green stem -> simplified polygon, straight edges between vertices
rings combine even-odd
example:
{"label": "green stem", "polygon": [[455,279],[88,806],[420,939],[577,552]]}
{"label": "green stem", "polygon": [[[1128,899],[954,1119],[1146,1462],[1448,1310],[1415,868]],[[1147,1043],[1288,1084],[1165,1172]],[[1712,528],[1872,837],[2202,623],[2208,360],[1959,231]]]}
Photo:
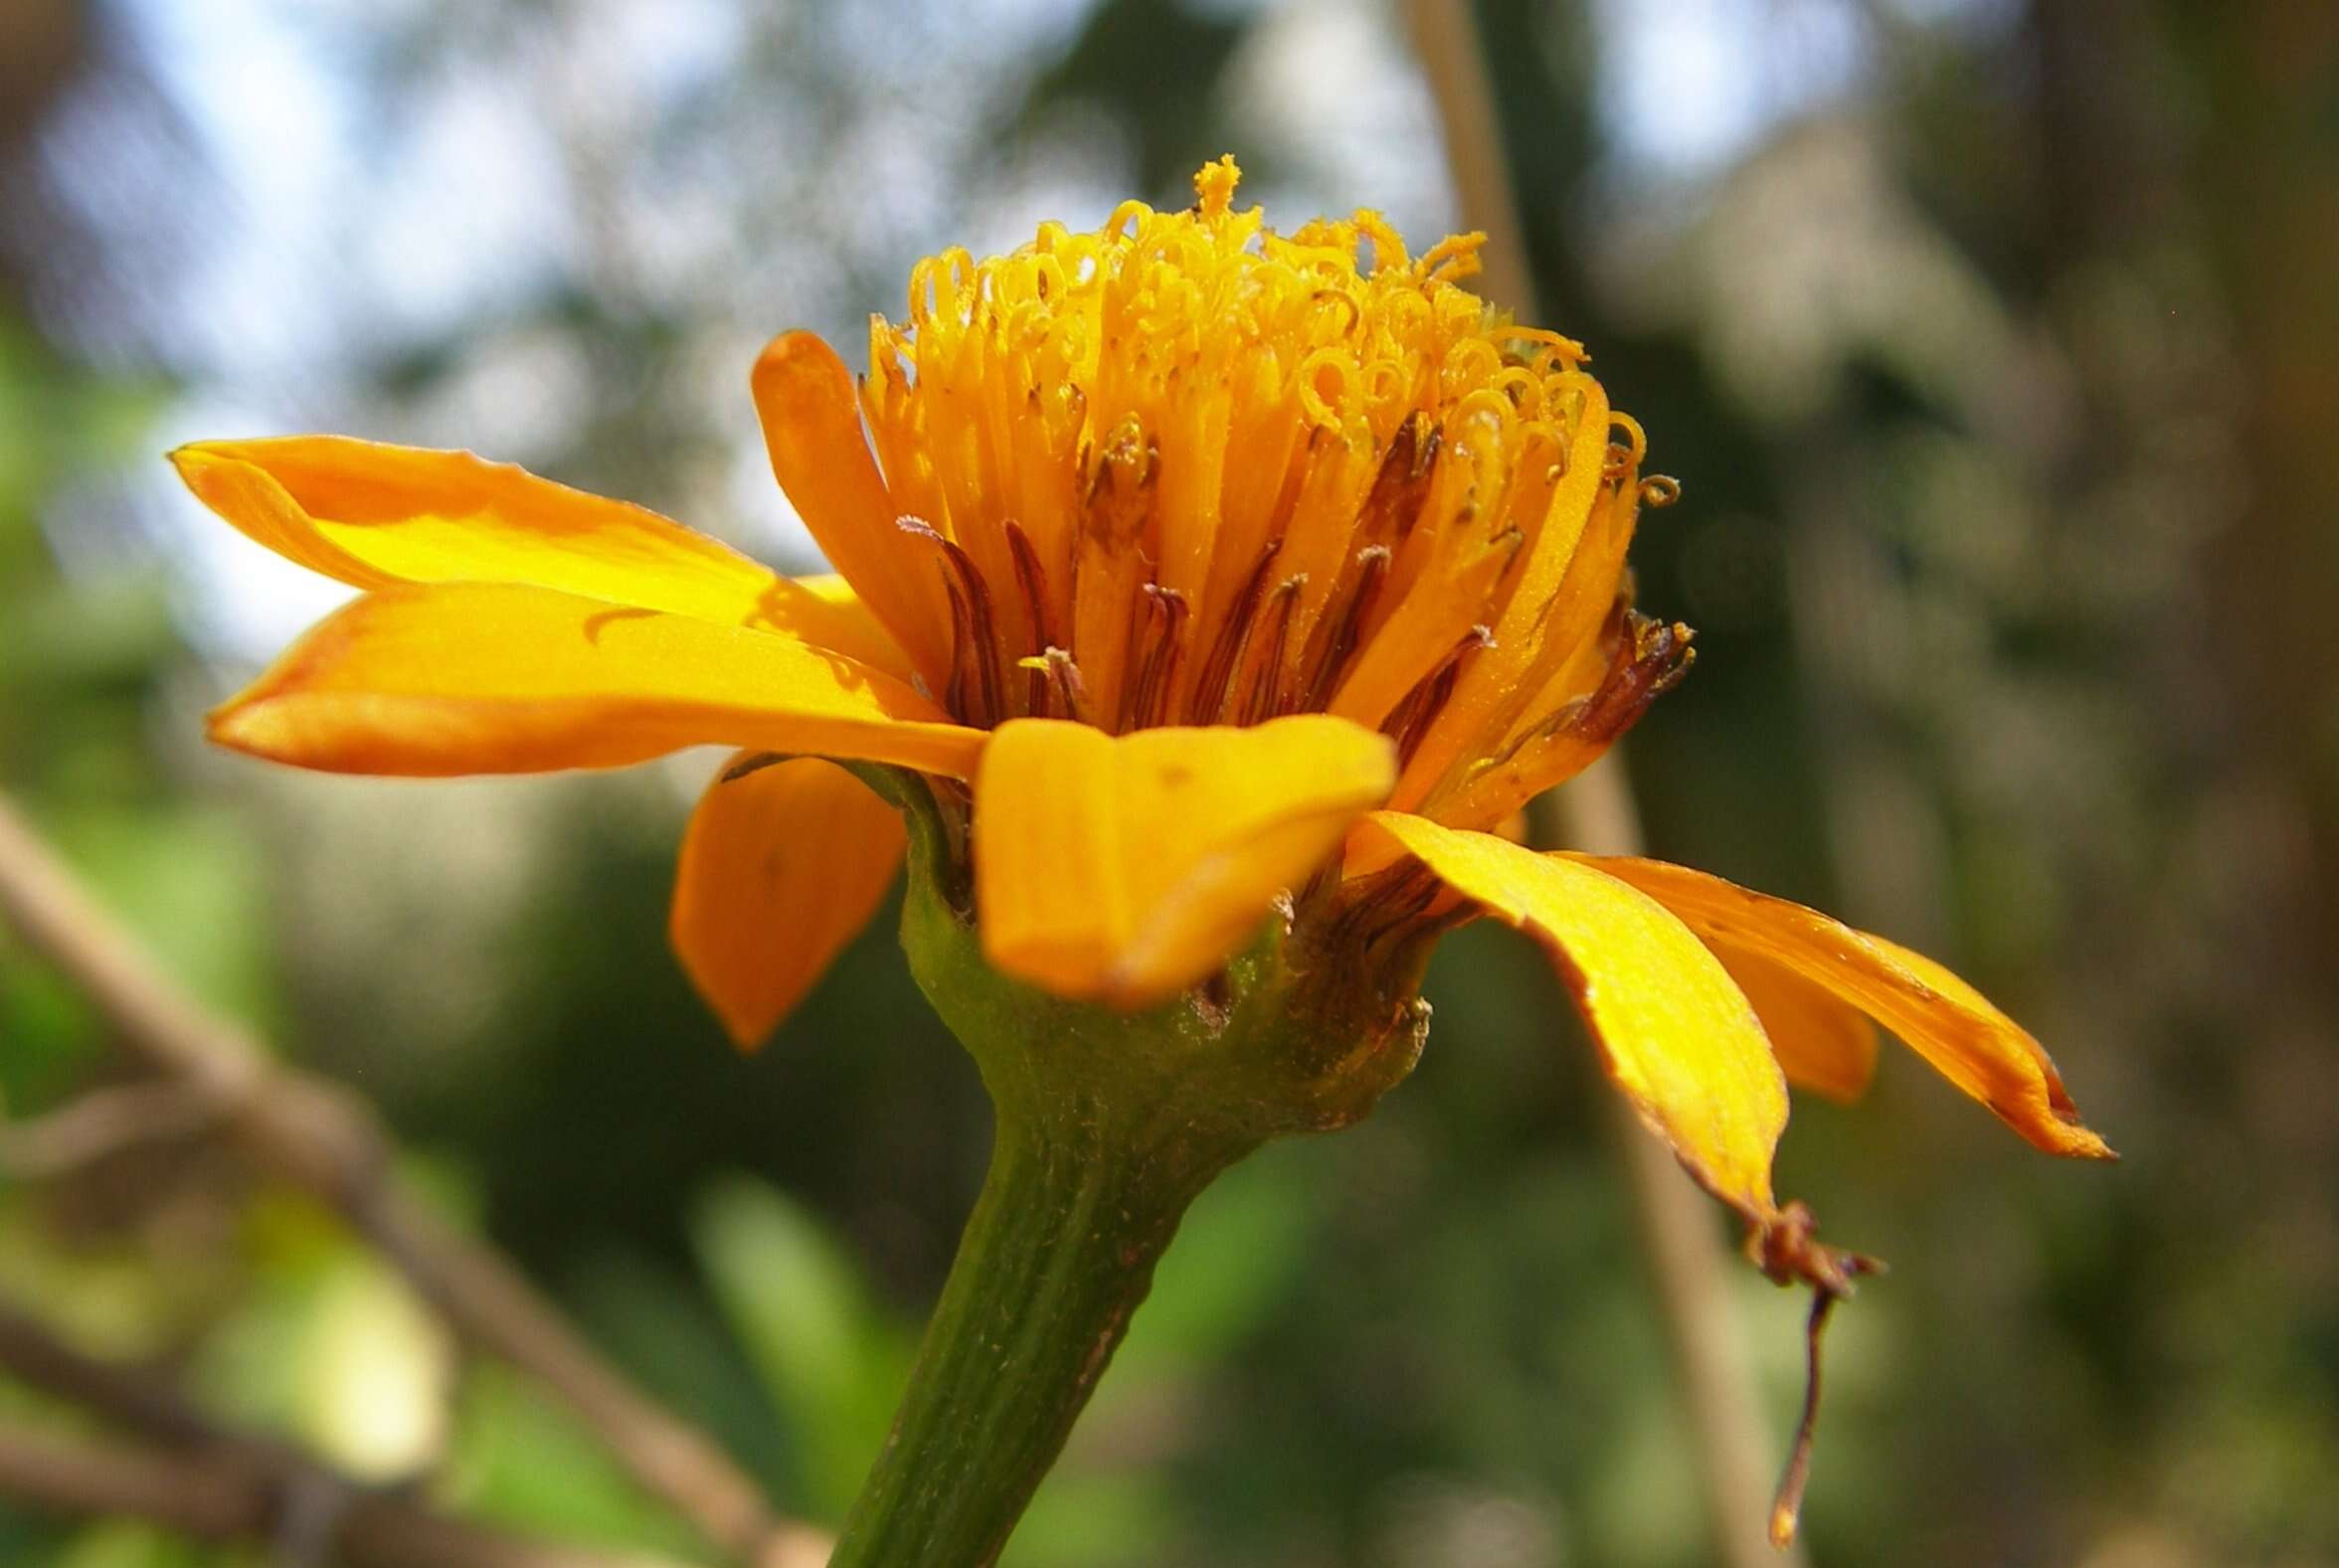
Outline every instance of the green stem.
{"label": "green stem", "polygon": [[979,1066],[997,1118],[990,1168],[913,1369],[895,1427],[847,1517],[830,1568],[965,1568],[993,1562],[1106,1369],[1189,1204],[1220,1171],[1280,1133],[1337,1129],[1354,1121],[1414,1066],[1426,1032],[1426,1009],[1414,999],[1425,947],[1378,948],[1335,939],[1360,923],[1333,922],[1324,934],[1290,933],[1278,922],[1209,988],[1134,1017],[1064,1000],[1004,977],[985,964],[951,836],[923,792],[880,774],[871,783],[907,807],[914,849],[901,935],[919,983]]}
{"label": "green stem", "polygon": [[1165,1157],[1130,1159],[1109,1115],[1087,1124],[1032,1121],[1003,1111],[990,1170],[922,1348],[895,1429],[844,1525],[831,1568],[991,1563],[1060,1451],[1123,1335],[1186,1207],[1216,1173],[1248,1148],[1188,1143]]}

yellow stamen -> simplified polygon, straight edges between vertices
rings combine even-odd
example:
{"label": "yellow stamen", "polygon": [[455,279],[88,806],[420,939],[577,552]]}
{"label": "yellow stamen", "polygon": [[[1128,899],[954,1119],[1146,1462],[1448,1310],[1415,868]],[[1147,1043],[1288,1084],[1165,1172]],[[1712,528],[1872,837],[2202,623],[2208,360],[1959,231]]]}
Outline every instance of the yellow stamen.
{"label": "yellow stamen", "polygon": [[1476,268],[1480,235],[1449,237],[1416,259],[1378,214],[1312,222],[1284,235],[1234,204],[1240,170],[1225,157],[1196,173],[1194,207],[1170,214],[1126,202],[1093,234],[1048,224],[1014,254],[983,261],[949,250],[914,268],[903,322],[874,322],[862,404],[891,504],[922,522],[943,549],[899,554],[891,598],[924,600],[920,669],[962,720],[981,725],[1059,711],[1066,680],[1076,681],[1091,719],[1115,730],[1168,723],[1253,722],[1276,713],[1327,709],[1389,734],[1409,761],[1398,804],[1433,811],[1475,780],[1472,806],[1509,775],[1474,766],[1519,747],[1558,710],[1589,695],[1561,678],[1581,669],[1595,685],[1615,660],[1601,625],[1616,595],[1644,443],[1636,425],[1611,413],[1572,339],[1513,323],[1454,282]]}

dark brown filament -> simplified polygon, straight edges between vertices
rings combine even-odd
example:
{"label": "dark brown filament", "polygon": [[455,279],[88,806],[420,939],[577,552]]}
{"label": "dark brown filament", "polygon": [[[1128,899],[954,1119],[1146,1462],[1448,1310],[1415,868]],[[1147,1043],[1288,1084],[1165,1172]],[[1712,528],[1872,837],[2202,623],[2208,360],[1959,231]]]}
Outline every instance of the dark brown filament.
{"label": "dark brown filament", "polygon": [[[988,728],[1008,716],[1003,701],[1003,678],[989,587],[974,562],[961,547],[916,517],[903,516],[896,523],[903,531],[934,543],[942,550],[946,566],[945,582],[953,597],[954,640],[952,684],[954,697],[966,704],[957,715],[965,722]],[[957,644],[961,633],[972,647],[963,661]],[[964,676],[962,666],[973,671],[971,679]],[[961,691],[963,678],[973,691]]]}
{"label": "dark brown filament", "polygon": [[1426,412],[1417,411],[1402,424],[1392,438],[1359,511],[1351,539],[1360,548],[1401,543],[1409,534],[1419,518],[1428,495],[1431,474],[1442,444],[1442,433]]}
{"label": "dark brown filament", "polygon": [[1182,631],[1188,610],[1183,597],[1177,592],[1147,583],[1144,587],[1148,639],[1138,678],[1125,690],[1121,733],[1160,725],[1182,652]]}
{"label": "dark brown filament", "polygon": [[[1062,644],[1049,612],[1045,572],[1022,526],[1010,519],[1003,526],[1031,633],[1031,648],[1041,653]],[[1042,713],[1047,696],[1047,672],[1033,667],[1029,672],[1026,713]]]}
{"label": "dark brown filament", "polygon": [[1467,660],[1479,650],[1494,645],[1491,629],[1483,624],[1474,627],[1398,702],[1383,730],[1397,741],[1399,768],[1407,766],[1453,694]]}
{"label": "dark brown filament", "polygon": [[1292,619],[1307,582],[1306,574],[1298,574],[1278,585],[1273,596],[1274,603],[1269,612],[1267,639],[1253,665],[1252,679],[1234,722],[1246,726],[1259,724],[1276,711],[1275,706]]}
{"label": "dark brown filament", "polygon": [[1198,678],[1187,712],[1190,723],[1209,724],[1218,718],[1232,677],[1248,645],[1271,567],[1281,547],[1281,539],[1271,539],[1265,546],[1231,608]]}
{"label": "dark brown filament", "polygon": [[1312,636],[1309,659],[1311,675],[1301,689],[1296,711],[1323,712],[1341,674],[1354,650],[1361,627],[1374,607],[1391,565],[1391,553],[1386,546],[1371,545],[1358,552],[1356,563],[1358,569],[1339,614],[1327,613]]}

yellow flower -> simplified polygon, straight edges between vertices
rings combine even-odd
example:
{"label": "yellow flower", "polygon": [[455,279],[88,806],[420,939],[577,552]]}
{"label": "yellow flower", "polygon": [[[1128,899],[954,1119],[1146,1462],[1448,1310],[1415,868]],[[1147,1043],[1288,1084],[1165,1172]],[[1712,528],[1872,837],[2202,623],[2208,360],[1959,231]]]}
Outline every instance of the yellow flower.
{"label": "yellow flower", "polygon": [[1426,933],[1483,913],[1522,929],[1549,951],[1618,1088],[1704,1184],[1747,1220],[1766,1269],[1840,1289],[1841,1267],[1770,1187],[1789,1084],[1848,1099],[1870,1078],[1878,1020],[2042,1149],[2103,1157],[2035,1039],[1930,960],[1808,910],[1657,861],[1533,853],[1494,831],[1525,801],[1591,763],[1687,666],[1689,630],[1635,614],[1624,561],[1639,511],[1674,488],[1640,472],[1644,441],[1561,336],[1517,325],[1461,288],[1478,237],[1451,238],[1416,260],[1373,213],[1277,235],[1233,204],[1232,159],[1202,169],[1190,211],[1124,205],[1094,234],[1051,225],[1004,259],[946,252],[913,270],[905,322],[873,321],[866,378],[809,333],[775,340],[752,383],[777,478],[841,577],[791,582],[664,518],[471,457],[326,436],[196,444],[173,455],[189,486],[225,519],[289,558],[365,590],[213,717],[214,738],[255,755],[333,772],[443,776],[626,765],[700,742],[743,749],[708,790],[684,838],[672,933],[689,971],[743,1044],[765,1036],[874,909],[904,852],[901,818],[832,758],[923,775],[971,872],[973,913],[991,966],[1056,994],[1134,1011],[1203,985],[1271,916]]}

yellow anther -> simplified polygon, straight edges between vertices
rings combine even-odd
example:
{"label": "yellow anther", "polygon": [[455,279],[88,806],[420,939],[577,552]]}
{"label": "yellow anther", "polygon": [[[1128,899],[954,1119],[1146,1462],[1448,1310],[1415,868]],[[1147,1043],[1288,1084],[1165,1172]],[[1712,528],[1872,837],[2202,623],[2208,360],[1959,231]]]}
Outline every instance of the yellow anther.
{"label": "yellow anther", "polygon": [[1644,432],[1637,420],[1622,412],[1611,412],[1611,425],[1626,434],[1627,464],[1636,468],[1646,455],[1647,439]]}

